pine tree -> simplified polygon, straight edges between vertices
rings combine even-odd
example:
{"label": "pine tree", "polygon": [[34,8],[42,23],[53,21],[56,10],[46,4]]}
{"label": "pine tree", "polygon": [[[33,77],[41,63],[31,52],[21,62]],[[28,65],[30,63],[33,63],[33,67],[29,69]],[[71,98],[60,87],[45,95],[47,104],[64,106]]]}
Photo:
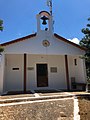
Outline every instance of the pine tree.
{"label": "pine tree", "polygon": [[[86,47],[86,55],[85,53],[84,57],[86,64],[86,68],[88,80],[90,81],[90,23],[86,25],[88,26],[87,27],[82,29],[82,34],[83,32],[85,36],[84,36],[80,42],[80,46],[84,47],[85,49]],[[88,18],[88,22],[90,22],[90,18]]]}

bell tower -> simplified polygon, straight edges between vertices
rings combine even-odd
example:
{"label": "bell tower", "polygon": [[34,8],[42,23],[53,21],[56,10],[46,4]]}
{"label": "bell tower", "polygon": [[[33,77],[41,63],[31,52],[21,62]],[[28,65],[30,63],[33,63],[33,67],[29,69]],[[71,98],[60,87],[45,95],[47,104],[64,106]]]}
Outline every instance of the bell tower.
{"label": "bell tower", "polygon": [[53,21],[52,16],[49,12],[45,11],[41,11],[38,15],[37,13],[37,33],[44,31],[46,32],[47,30],[49,33],[53,33]]}

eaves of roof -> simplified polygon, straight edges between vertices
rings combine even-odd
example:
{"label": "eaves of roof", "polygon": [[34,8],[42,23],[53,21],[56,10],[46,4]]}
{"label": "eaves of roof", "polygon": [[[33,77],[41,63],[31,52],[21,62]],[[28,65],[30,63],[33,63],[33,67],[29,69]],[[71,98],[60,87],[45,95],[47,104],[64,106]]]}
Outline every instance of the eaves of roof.
{"label": "eaves of roof", "polygon": [[33,34],[20,38],[19,38],[15,40],[14,40],[1,44],[1,46],[5,46],[15,43],[26,40],[26,39],[31,38],[36,36],[36,32],[35,34]]}
{"label": "eaves of roof", "polygon": [[[36,32],[35,34],[33,34],[20,38],[19,38],[15,40],[14,40],[1,44],[1,46],[5,46],[15,43],[26,40],[26,39],[35,37],[36,36]],[[86,48],[84,48],[66,39],[62,37],[55,33],[54,32],[54,36],[58,39],[72,45],[82,50],[86,51]]]}
{"label": "eaves of roof", "polygon": [[81,46],[74,43],[62,37],[55,33],[54,32],[54,36],[58,39],[63,41],[76,47],[82,50],[86,51],[86,48],[81,47]]}

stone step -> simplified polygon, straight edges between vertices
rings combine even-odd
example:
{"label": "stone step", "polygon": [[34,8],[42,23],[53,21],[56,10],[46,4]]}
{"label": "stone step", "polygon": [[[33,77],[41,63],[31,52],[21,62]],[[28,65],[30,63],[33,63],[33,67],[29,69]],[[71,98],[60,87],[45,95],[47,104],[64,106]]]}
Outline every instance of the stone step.
{"label": "stone step", "polygon": [[6,103],[7,104],[8,103],[21,102],[31,101],[44,100],[54,99],[67,98],[73,97],[75,95],[62,95],[64,96],[60,95],[62,96],[58,95],[55,95],[51,96],[44,96],[30,97],[26,97],[16,98],[4,99],[0,99],[0,104],[5,104]]}

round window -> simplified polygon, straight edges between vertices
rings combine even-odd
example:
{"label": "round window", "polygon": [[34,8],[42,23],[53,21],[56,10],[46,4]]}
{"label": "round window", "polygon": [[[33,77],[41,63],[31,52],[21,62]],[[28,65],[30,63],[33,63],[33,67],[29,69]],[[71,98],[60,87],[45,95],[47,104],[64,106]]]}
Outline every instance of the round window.
{"label": "round window", "polygon": [[50,42],[47,40],[43,40],[42,44],[43,44],[44,47],[46,47],[50,46]]}

